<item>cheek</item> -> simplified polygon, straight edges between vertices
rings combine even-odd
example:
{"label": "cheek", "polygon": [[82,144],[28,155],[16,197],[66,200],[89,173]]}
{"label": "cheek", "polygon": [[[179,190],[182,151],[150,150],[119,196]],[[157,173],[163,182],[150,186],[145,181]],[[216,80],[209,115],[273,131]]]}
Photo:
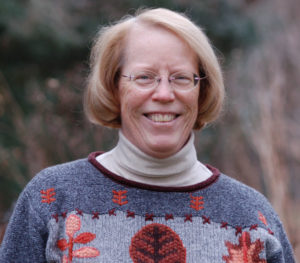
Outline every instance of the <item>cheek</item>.
{"label": "cheek", "polygon": [[186,96],[182,97],[182,99],[180,100],[184,101],[184,103],[186,107],[186,109],[191,118],[191,120],[195,120],[198,114],[198,100],[199,92],[198,90],[194,90],[196,91],[190,94],[186,94]]}
{"label": "cheek", "polygon": [[130,119],[135,118],[140,112],[141,114],[141,108],[146,99],[145,100],[145,96],[144,96],[135,90],[133,90],[127,87],[123,87],[120,91],[120,95],[121,113],[121,118],[125,118]]}
{"label": "cheek", "polygon": [[131,90],[130,89],[127,84],[123,83],[121,83],[119,87],[119,95],[121,110],[121,115],[124,115],[124,112],[126,115],[126,111],[130,110],[130,105],[132,105],[132,101],[131,103],[132,97],[133,95]]}
{"label": "cheek", "polygon": [[187,113],[186,116],[185,129],[189,130],[193,129],[197,120],[198,114],[198,96],[199,92],[195,92],[192,96],[188,96],[190,97],[186,100],[185,99],[185,104]]}

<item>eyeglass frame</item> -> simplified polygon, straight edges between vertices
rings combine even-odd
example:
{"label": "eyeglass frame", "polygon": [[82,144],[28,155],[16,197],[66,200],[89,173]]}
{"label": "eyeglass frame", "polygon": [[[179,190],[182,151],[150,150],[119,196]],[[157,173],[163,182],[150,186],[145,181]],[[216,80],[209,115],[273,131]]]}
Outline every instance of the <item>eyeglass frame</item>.
{"label": "eyeglass frame", "polygon": [[[136,84],[134,79],[136,76],[137,75],[129,74],[131,75],[121,74],[121,77],[125,77],[129,79],[129,81],[133,81],[136,85],[138,89],[143,90],[147,90],[156,89],[160,82],[161,82],[162,78],[161,76],[153,74],[154,76],[154,83],[156,82],[157,84],[155,85],[151,84],[154,86],[147,88],[142,88],[137,84]],[[168,77],[168,81],[170,85],[174,90],[181,91],[185,92],[190,91],[196,88],[197,86],[197,85],[201,79],[205,79],[208,77],[206,76],[201,77],[194,73],[192,73],[193,75],[194,84],[191,88],[184,90],[186,89],[177,89],[176,87],[172,86],[172,82],[174,79],[175,78],[171,79],[169,78],[171,77],[176,74],[177,73],[173,74]]]}

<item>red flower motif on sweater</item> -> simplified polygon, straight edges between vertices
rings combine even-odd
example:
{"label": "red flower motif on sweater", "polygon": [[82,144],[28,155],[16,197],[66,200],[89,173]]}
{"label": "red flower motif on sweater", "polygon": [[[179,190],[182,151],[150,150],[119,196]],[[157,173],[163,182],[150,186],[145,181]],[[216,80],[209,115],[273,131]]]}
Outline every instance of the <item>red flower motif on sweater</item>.
{"label": "red flower motif on sweater", "polygon": [[74,244],[85,244],[95,239],[96,235],[89,232],[85,232],[80,234],[75,237],[75,233],[79,231],[81,227],[81,219],[77,215],[71,214],[66,220],[66,233],[69,239],[69,243],[65,238],[57,241],[57,245],[60,250],[64,251],[68,249],[68,255],[64,255],[62,261],[64,263],[72,263],[73,257],[82,258],[90,258],[99,256],[100,252],[96,248],[92,247],[82,247],[78,249],[74,250],[73,249]]}

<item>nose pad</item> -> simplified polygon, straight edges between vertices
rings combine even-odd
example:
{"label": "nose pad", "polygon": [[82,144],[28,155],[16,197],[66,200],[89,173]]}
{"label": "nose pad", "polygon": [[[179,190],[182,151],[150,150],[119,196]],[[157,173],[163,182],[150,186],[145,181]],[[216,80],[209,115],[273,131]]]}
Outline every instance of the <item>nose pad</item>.
{"label": "nose pad", "polygon": [[158,83],[156,88],[153,94],[153,99],[159,101],[166,102],[173,101],[175,98],[174,91],[172,87],[171,88],[171,83],[169,79],[168,78],[164,79],[163,80],[162,78],[157,80]]}

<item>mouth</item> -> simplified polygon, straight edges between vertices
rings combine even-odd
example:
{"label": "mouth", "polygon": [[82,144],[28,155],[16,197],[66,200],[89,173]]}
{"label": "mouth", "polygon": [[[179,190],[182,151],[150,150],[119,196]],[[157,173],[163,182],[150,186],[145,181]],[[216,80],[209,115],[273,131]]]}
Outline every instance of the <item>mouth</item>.
{"label": "mouth", "polygon": [[173,121],[175,119],[179,116],[179,114],[167,113],[151,113],[149,114],[144,114],[147,118],[154,122],[160,123],[164,123]]}

